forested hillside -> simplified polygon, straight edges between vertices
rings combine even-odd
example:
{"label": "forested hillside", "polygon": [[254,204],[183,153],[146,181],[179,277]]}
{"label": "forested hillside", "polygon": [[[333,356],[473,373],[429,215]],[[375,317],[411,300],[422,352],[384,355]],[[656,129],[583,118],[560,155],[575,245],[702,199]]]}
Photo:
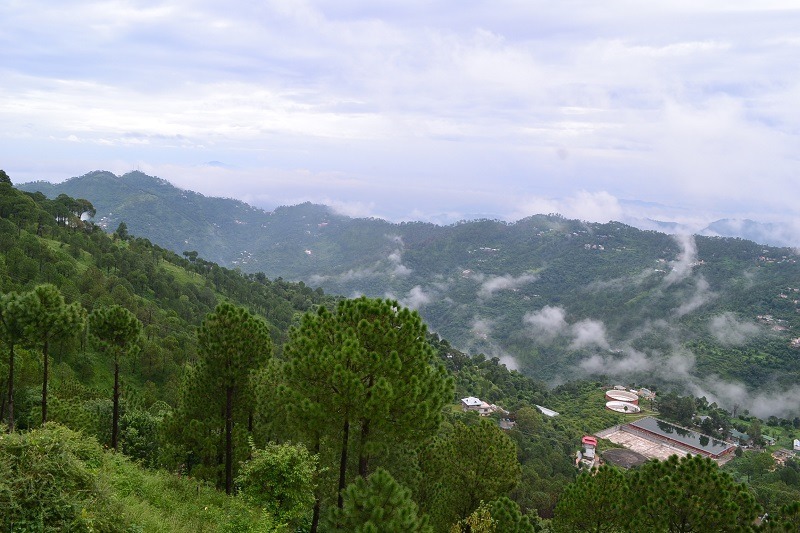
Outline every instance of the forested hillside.
{"label": "forested hillside", "polygon": [[[493,531],[574,530],[575,518],[598,511],[569,500],[589,482],[584,478],[572,486],[576,473],[572,460],[579,437],[629,418],[603,409],[603,382],[573,382],[553,390],[482,354],[469,356],[428,331],[418,314],[391,300],[333,298],[307,286],[226,269],[192,254],[178,255],[128,233],[123,224],[111,236],[80,216],[95,209],[88,200],[20,193],[3,173],[0,178],[0,391],[2,395],[0,447],[0,521],[4,530],[147,531],[460,531]],[[750,460],[732,472],[750,472],[760,484],[757,501],[729,475],[708,464],[685,477],[703,487],[721,486],[731,495],[712,504],[721,510],[737,497],[742,511],[730,520],[744,526],[763,506],[791,521],[796,511],[782,506],[798,490],[794,462],[776,471],[774,480],[762,467],[749,468]],[[638,526],[659,529],[672,517],[628,514],[608,519],[615,531]],[[638,475],[613,478],[616,486],[657,485],[671,470],[651,468]],[[459,398],[476,395],[500,408],[488,419],[461,409]],[[695,405],[731,425],[740,423],[707,402]],[[548,405],[562,412],[557,418],[543,417],[534,405]],[[760,421],[739,415],[750,432]],[[774,419],[774,427],[792,427],[792,421]],[[516,424],[500,430],[499,419]]]}
{"label": "forested hillside", "polygon": [[262,271],[269,277],[303,281],[335,294],[392,297],[419,311],[431,328],[463,350],[487,353],[533,377],[557,383],[569,379],[607,375],[636,381],[643,378],[715,399],[728,407],[745,405],[762,415],[787,415],[798,406],[790,390],[800,375],[800,302],[800,270],[794,250],[770,247],[738,239],[685,236],[678,238],[617,223],[594,224],[543,214],[511,223],[482,219],[443,227],[425,223],[392,224],[378,219],[353,219],[332,213],[327,207],[308,204],[278,208],[269,214],[232,200],[206,198],[136,172],[120,177],[97,171],[56,186],[44,183],[26,184],[29,190],[40,189],[53,198],[62,191],[90,199],[98,213],[95,219],[111,231],[124,221],[130,230],[191,259],[203,257],[250,272]]}

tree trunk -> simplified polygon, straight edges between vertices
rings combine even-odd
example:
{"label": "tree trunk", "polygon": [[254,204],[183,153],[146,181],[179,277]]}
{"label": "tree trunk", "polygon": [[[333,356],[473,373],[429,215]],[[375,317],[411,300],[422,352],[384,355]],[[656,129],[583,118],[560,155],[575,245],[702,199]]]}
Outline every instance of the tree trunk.
{"label": "tree trunk", "polygon": [[338,496],[337,505],[339,509],[343,509],[343,494],[346,484],[346,474],[348,451],[349,427],[349,419],[345,418],[343,430],[339,477],[338,490]]}
{"label": "tree trunk", "polygon": [[[313,511],[310,533],[317,533],[319,523],[321,504],[321,500],[319,494],[319,489],[318,486],[315,490],[315,501]],[[314,452],[318,457],[320,450],[320,442],[318,437],[314,448]]]}
{"label": "tree trunk", "polygon": [[[370,431],[370,419],[366,418],[362,418],[361,423],[361,430],[359,446],[359,475],[365,480],[367,476],[369,456],[366,449]],[[374,385],[374,376],[370,375],[367,388],[366,401],[368,402],[371,398],[372,389]]]}
{"label": "tree trunk", "polygon": [[232,452],[232,434],[233,424],[232,415],[233,393],[233,387],[226,387],[226,401],[225,414],[226,426],[225,430],[226,434],[225,449],[225,486],[226,494],[230,495],[232,492],[232,465],[233,461]]}
{"label": "tree trunk", "polygon": [[41,403],[42,409],[42,426],[47,422],[47,402],[48,380],[48,364],[49,360],[48,351],[48,341],[45,341],[43,345],[43,376],[42,399]]}
{"label": "tree trunk", "polygon": [[111,445],[115,452],[118,451],[119,412],[119,364],[117,359],[115,357],[114,368],[114,378],[113,401],[112,432]]}
{"label": "tree trunk", "polygon": [[370,426],[370,420],[365,418],[362,422],[360,443],[359,452],[359,475],[366,480],[368,473],[368,465],[369,457],[366,451],[366,444],[369,438]]}
{"label": "tree trunk", "polygon": [[14,346],[13,341],[10,345],[9,367],[8,390],[8,423],[10,432],[14,432],[14,358],[15,360]]}

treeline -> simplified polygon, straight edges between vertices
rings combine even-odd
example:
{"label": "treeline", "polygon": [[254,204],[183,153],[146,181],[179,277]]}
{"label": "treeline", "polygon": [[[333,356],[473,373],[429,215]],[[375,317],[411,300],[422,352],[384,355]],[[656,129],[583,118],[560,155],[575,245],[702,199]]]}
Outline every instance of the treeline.
{"label": "treeline", "polygon": [[[65,197],[50,201],[40,195],[19,193],[4,179],[1,200],[3,345],[9,349],[2,362],[3,419],[9,431],[23,432],[4,443],[2,462],[9,470],[3,489],[15,502],[3,516],[5,528],[22,529],[35,525],[122,530],[132,524],[99,519],[114,498],[86,497],[101,489],[92,480],[101,461],[91,442],[42,424],[51,420],[75,429],[147,467],[165,469],[206,481],[266,510],[275,527],[352,531],[356,523],[376,523],[379,530],[444,530],[468,517],[484,502],[483,512],[494,512],[497,523],[515,523],[524,531],[532,527],[517,503],[507,498],[523,479],[515,442],[493,422],[452,410],[455,383],[439,360],[420,317],[389,300],[335,300],[305,286],[243,275],[207,262],[188,251],[183,258],[128,234],[123,223],[111,237],[80,218],[92,205]],[[46,449],[63,437],[62,458],[74,466],[53,481],[65,485],[49,494],[24,492],[31,470],[56,468]],[[473,373],[488,385],[506,370],[493,361]],[[526,390],[525,380],[518,375],[500,387],[519,387],[520,400],[542,391]],[[375,498],[395,502],[376,517],[365,503]]]}
{"label": "treeline", "polygon": [[[427,330],[419,316],[391,300],[338,300],[310,287],[222,268],[187,250],[182,257],[129,234],[122,223],[112,236],[80,218],[93,209],[89,202],[62,196],[52,200],[14,190],[4,173],[0,177],[0,329],[5,350],[0,365],[3,420],[11,434],[0,439],[0,504],[3,529],[16,530],[51,528],[83,531],[194,530],[245,531],[487,531],[582,530],[567,521],[570,495],[588,482],[576,475],[571,459],[580,435],[612,421],[606,413],[545,418],[532,406],[563,404],[576,392],[587,394],[591,384],[568,384],[554,391],[482,355],[467,356]],[[458,398],[473,395],[504,408],[486,419],[460,409]],[[724,492],[734,498],[750,493],[711,466],[696,467],[725,481]],[[744,496],[741,521],[745,523],[758,505]],[[200,485],[205,484],[235,496],[221,499]],[[37,475],[54,480],[30,489]],[[500,430],[499,418],[516,423],[512,429]],[[611,522],[614,529],[625,530],[629,522]],[[635,522],[661,530],[660,522]],[[754,465],[752,477],[767,475]],[[119,451],[105,454],[99,445]]]}

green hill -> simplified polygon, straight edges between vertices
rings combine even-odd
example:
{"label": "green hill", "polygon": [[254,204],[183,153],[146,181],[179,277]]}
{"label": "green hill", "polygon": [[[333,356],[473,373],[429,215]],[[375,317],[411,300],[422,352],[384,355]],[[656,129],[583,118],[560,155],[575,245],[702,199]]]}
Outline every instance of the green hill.
{"label": "green hill", "polygon": [[[571,463],[581,436],[618,423],[629,417],[603,410],[605,382],[571,382],[554,389],[501,365],[499,358],[465,354],[437,335],[421,336],[418,318],[393,304],[351,300],[334,312],[387,311],[399,324],[356,320],[347,328],[330,330],[322,326],[339,299],[305,285],[224,268],[195,254],[179,255],[123,231],[110,235],[80,217],[95,208],[87,200],[22,193],[0,179],[0,311],[7,313],[10,292],[24,295],[48,282],[66,301],[88,312],[117,304],[132,312],[145,327],[137,355],[123,358],[119,454],[108,451],[112,413],[112,360],[84,328],[50,343],[49,421],[39,428],[43,354],[27,328],[15,347],[14,398],[16,433],[0,426],[0,526],[5,530],[142,531],[305,531],[315,516],[321,517],[321,531],[335,523],[342,532],[367,523],[376,530],[395,530],[400,520],[413,530],[451,531],[452,523],[474,517],[491,518],[501,531],[542,529],[577,472]],[[222,353],[218,344],[202,344],[210,329],[196,328],[222,309],[219,302],[231,302],[264,319],[275,349],[267,361],[245,374],[246,389],[229,393],[242,398],[230,424],[236,447],[234,497],[221,493],[225,460],[220,396],[229,368],[208,363]],[[774,470],[745,458],[730,471],[753,477],[759,503],[772,513],[796,496],[798,484],[795,463]],[[433,370],[446,404],[430,412],[407,401],[406,394],[415,394],[420,403],[433,388],[417,386],[421,374],[394,376],[406,351],[391,348],[402,337],[423,355],[416,372]],[[681,398],[664,394],[664,408],[689,404],[723,427],[755,432],[762,422],[746,414],[732,417],[704,399]],[[549,262],[563,261],[560,241],[569,229],[580,236],[580,224],[541,216],[540,254]],[[502,282],[485,274],[471,291],[489,304],[505,293],[513,295],[546,276],[548,265],[530,274],[540,278]],[[474,232],[494,239],[505,238],[506,225],[485,221],[475,226],[425,227],[430,233],[453,231],[473,243]],[[766,274],[752,273],[742,294],[780,274],[791,259],[766,255],[757,261]],[[4,336],[0,353],[0,413],[8,413],[10,338]],[[489,419],[462,410],[458,399],[474,395],[499,407]],[[800,421],[771,417],[764,430],[788,443]],[[669,272],[653,282],[653,287],[698,287],[690,275],[669,282]],[[396,278],[408,276],[405,259],[390,258]],[[359,350],[354,330],[365,328],[369,349]],[[554,418],[543,417],[533,405],[547,405],[562,413]],[[263,335],[257,343],[244,343],[234,354],[270,344]],[[336,473],[347,486],[337,504]],[[486,246],[477,258],[487,259],[501,250]],[[517,426],[500,431],[497,421],[512,418]],[[376,357],[378,346],[389,344],[388,358]],[[694,252],[684,249],[684,263],[697,262]],[[698,353],[705,343],[700,332],[692,345]],[[669,238],[659,236],[661,245],[680,247]],[[347,365],[329,359],[335,354],[347,356]],[[605,231],[626,233],[626,227],[610,225]],[[775,310],[771,324],[787,324]],[[721,353],[719,344],[708,344],[710,355]],[[746,344],[724,349],[747,353]],[[367,375],[354,380],[359,363]],[[358,402],[349,397],[368,388]],[[741,243],[745,259],[752,244]],[[223,339],[229,328],[217,328]]]}
{"label": "green hill", "polygon": [[542,214],[511,223],[483,219],[444,226],[421,223],[394,224],[378,219],[354,219],[335,214],[323,206],[304,204],[265,212],[230,199],[209,198],[173,187],[165,181],[136,172],[119,177],[106,172],[96,172],[58,184],[25,184],[25,190],[39,189],[50,197],[63,193],[90,200],[97,209],[96,218],[111,232],[121,220],[135,233],[177,253],[192,250],[204,258],[248,272],[263,272],[268,277],[306,282],[334,294],[391,296],[418,310],[433,329],[462,349],[490,354],[536,378],[559,381],[580,376],[609,375],[632,380],[653,379],[709,394],[728,404],[742,400],[728,384],[753,388],[793,386],[800,374],[800,360],[790,342],[800,336],[800,270],[794,250],[770,247],[739,239],[702,237],[677,238],[616,223],[596,224]]}

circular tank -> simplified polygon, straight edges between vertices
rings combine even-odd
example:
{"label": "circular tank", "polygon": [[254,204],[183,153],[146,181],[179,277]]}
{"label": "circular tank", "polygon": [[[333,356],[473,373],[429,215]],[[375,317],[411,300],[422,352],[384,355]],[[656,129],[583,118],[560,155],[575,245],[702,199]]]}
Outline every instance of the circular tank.
{"label": "circular tank", "polygon": [[638,405],[628,402],[613,400],[606,402],[606,408],[613,411],[625,414],[631,414],[640,413],[641,409]]}
{"label": "circular tank", "polygon": [[638,395],[634,392],[618,390],[610,390],[605,393],[606,399],[610,401],[617,401],[626,402],[638,405],[639,399]]}

